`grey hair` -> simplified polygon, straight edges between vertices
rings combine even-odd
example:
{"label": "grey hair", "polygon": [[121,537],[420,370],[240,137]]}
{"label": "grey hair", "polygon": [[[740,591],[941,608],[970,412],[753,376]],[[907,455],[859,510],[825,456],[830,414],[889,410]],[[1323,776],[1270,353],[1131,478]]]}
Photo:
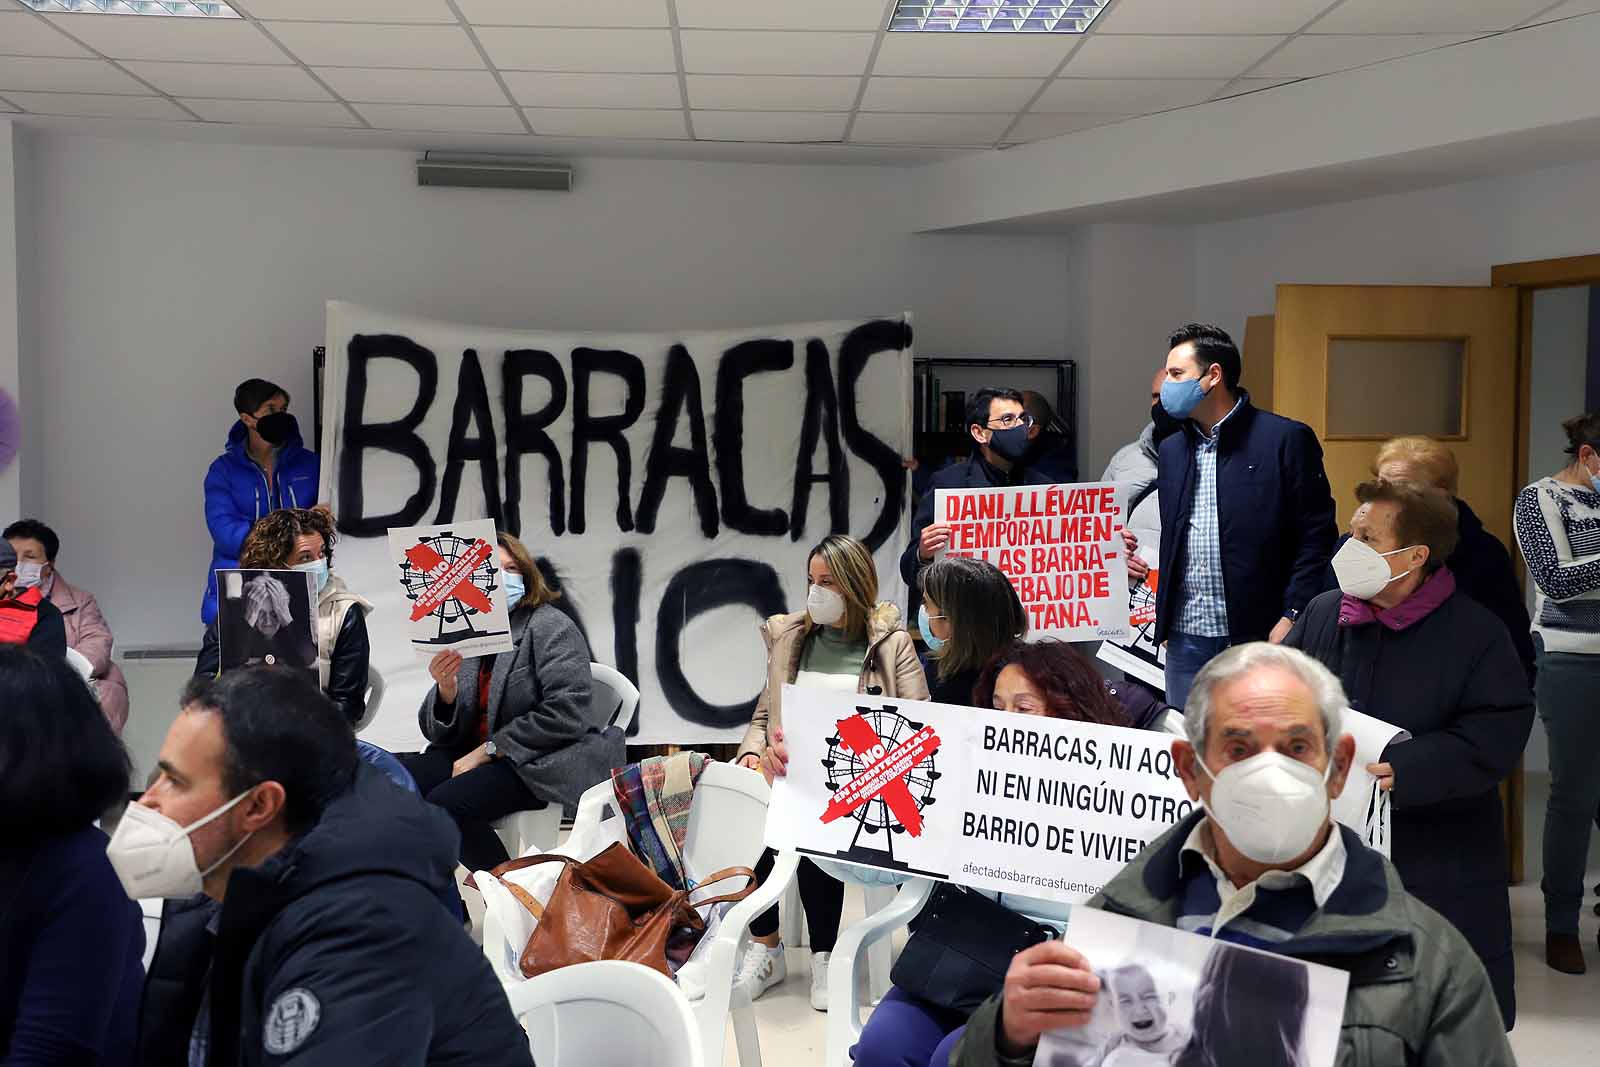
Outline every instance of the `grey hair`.
{"label": "grey hair", "polygon": [[1204,752],[1214,693],[1218,687],[1258,669],[1271,667],[1281,669],[1297,677],[1310,689],[1322,715],[1326,743],[1331,747],[1342,734],[1343,713],[1348,704],[1348,699],[1338,678],[1322,663],[1297,649],[1263,642],[1252,642],[1230,647],[1209,661],[1194,678],[1184,714],[1185,730],[1189,741],[1199,752]]}

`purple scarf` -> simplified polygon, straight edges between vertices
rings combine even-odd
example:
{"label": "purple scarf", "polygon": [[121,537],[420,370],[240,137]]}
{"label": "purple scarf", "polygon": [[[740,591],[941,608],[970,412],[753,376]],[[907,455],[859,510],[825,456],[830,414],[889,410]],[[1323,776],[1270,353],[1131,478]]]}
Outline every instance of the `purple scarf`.
{"label": "purple scarf", "polygon": [[1342,626],[1355,626],[1376,622],[1395,632],[1404,630],[1425,618],[1447,600],[1456,590],[1456,581],[1448,567],[1441,567],[1398,605],[1389,609],[1378,608],[1370,603],[1345,594],[1341,599],[1338,622]]}

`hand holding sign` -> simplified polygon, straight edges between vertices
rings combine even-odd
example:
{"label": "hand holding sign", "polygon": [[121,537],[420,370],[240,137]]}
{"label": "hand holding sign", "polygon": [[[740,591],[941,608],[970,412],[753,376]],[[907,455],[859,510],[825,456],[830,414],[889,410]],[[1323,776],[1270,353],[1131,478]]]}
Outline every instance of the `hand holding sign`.
{"label": "hand holding sign", "polygon": [[1044,1033],[1055,1030],[1080,1027],[1088,1023],[1095,1008],[1101,983],[1081,953],[1062,942],[1051,940],[1022,951],[1014,957],[1005,977],[1001,1015],[1000,1050],[1009,1057],[1023,1057],[1036,1046]]}

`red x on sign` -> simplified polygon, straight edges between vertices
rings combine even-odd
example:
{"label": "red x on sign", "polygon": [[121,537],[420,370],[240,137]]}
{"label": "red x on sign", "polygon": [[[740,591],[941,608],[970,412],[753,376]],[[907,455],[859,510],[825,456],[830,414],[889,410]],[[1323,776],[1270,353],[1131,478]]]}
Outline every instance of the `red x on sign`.
{"label": "red x on sign", "polygon": [[492,612],[493,604],[489,597],[470,581],[472,573],[489,558],[492,549],[486,541],[480,539],[473,542],[469,549],[446,567],[446,560],[424,541],[406,550],[406,557],[413,567],[429,576],[429,584],[415,602],[411,614],[411,621],[415,622],[432,613],[444,600],[454,598],[482,613]]}
{"label": "red x on sign", "polygon": [[857,714],[837,722],[839,738],[865,765],[865,770],[834,793],[821,819],[826,824],[851,813],[873,799],[882,799],[902,827],[915,838],[922,831],[922,815],[905,782],[906,775],[939,749],[940,741],[931,726],[924,726],[898,747],[888,749],[863,716]]}

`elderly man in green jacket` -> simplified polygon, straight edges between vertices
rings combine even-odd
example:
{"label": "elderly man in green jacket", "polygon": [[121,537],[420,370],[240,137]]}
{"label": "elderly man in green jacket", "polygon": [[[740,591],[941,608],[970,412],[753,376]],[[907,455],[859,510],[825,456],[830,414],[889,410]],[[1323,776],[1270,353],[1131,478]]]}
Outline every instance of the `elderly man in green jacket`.
{"label": "elderly man in green jacket", "polygon": [[[1496,1067],[1515,1063],[1485,970],[1462,936],[1440,916],[1407,893],[1393,867],[1354,833],[1331,822],[1329,801],[1341,793],[1354,756],[1354,740],[1341,732],[1345,696],[1339,680],[1320,664],[1294,649],[1255,642],[1232,647],[1210,661],[1195,678],[1186,712],[1187,741],[1173,742],[1174,763],[1191,796],[1205,807],[1152,843],[1087,906],[1339,968],[1350,974],[1337,1066]],[[973,1015],[951,1061],[959,1067],[1004,1067],[1032,1063],[1041,1033],[1087,1025],[1101,986],[1088,961],[1070,946],[1070,923],[1065,942],[1048,942],[1016,955],[1002,990]]]}

